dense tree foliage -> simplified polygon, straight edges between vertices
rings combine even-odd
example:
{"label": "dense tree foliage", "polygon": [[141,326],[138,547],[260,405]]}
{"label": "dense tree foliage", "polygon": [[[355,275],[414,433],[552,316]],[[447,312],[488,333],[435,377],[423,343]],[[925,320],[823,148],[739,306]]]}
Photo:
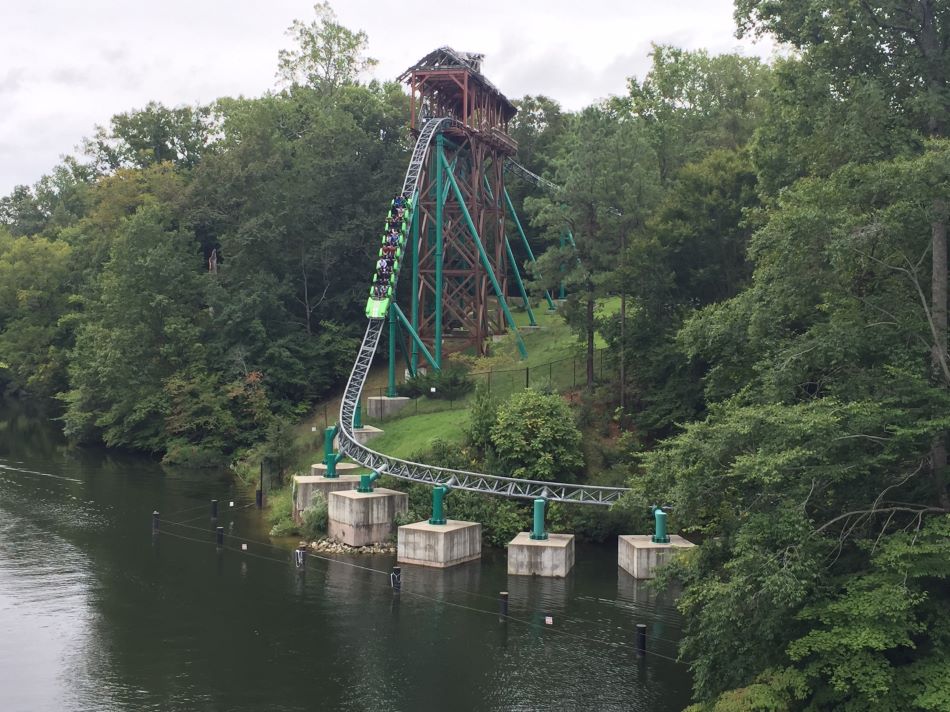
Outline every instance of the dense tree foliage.
{"label": "dense tree foliage", "polygon": [[[947,196],[949,192],[950,12],[944,4],[919,0],[737,0],[739,33],[769,34],[794,49],[768,65],[750,58],[655,46],[647,75],[631,78],[624,94],[572,113],[546,97],[524,96],[510,128],[525,164],[562,187],[549,193],[511,181],[511,195],[545,242],[532,274],[535,291],[567,289],[563,313],[588,353],[586,388],[575,412],[561,396],[527,391],[500,405],[480,390],[473,400],[468,441],[461,447],[441,445],[418,457],[442,465],[546,480],[579,478],[632,487],[623,505],[604,517],[552,507],[550,525],[604,539],[622,522],[643,521],[656,500],[672,505],[671,524],[700,545],[665,573],[682,584],[686,632],[680,652],[692,669],[697,711],[950,709],[950,602],[950,500],[946,472],[950,406],[950,360],[947,348]],[[290,28],[296,45],[279,56],[283,90],[253,99],[223,99],[208,107],[168,109],[156,104],[117,116],[86,143],[89,162],[69,159],[33,187],[20,186],[0,201],[0,385],[12,393],[61,398],[67,432],[78,438],[161,452],[171,461],[212,461],[267,435],[279,460],[292,417],[343,377],[352,355],[374,230],[407,156],[406,98],[396,84],[361,84],[366,36],[341,27],[325,3],[314,22]],[[503,543],[527,521],[521,505],[453,492],[452,514],[482,521],[492,542]],[[596,390],[592,355],[597,337],[607,340],[611,367]],[[412,511],[427,514],[429,490],[412,488]]]}

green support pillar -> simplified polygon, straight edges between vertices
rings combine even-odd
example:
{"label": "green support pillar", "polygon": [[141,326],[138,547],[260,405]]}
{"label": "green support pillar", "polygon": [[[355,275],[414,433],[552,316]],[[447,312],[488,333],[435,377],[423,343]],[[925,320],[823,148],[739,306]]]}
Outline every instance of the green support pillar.
{"label": "green support pillar", "polygon": [[443,227],[444,183],[445,179],[444,168],[446,163],[444,155],[444,138],[441,133],[436,136],[436,202],[435,227],[436,235],[435,256],[434,315],[434,342],[433,346],[435,363],[440,369],[442,363],[443,335],[442,331],[443,267]]}
{"label": "green support pillar", "polygon": [[338,431],[338,425],[325,428],[324,458],[322,463],[329,465],[329,458],[334,453],[333,443]]}
{"label": "green support pillar", "polygon": [[380,470],[373,470],[371,474],[362,474],[360,477],[360,482],[356,490],[361,493],[371,493],[374,491],[373,484],[381,475]]}
{"label": "green support pillar", "polygon": [[[509,326],[515,334],[519,352],[522,358],[527,358],[527,350],[509,309],[505,298],[476,228],[466,205],[460,189],[453,175],[449,172],[448,180],[453,189],[456,198],[467,226],[479,253],[482,263],[489,278]],[[446,163],[444,157],[440,155],[441,163]]]}
{"label": "green support pillar", "polygon": [[[410,232],[411,236],[412,262],[411,324],[414,332],[418,333],[419,323],[419,294],[420,276],[419,272],[420,264],[419,223],[419,212],[418,208],[419,194],[417,191],[412,198],[412,216]],[[418,365],[418,350],[413,343],[410,369],[413,374],[417,373]]]}
{"label": "green support pillar", "polygon": [[505,247],[509,262],[512,267],[518,288],[522,296],[523,302],[529,318],[529,323],[532,327],[537,325],[534,314],[531,308],[529,298],[524,285],[507,236],[505,235],[504,240]]}
{"label": "green support pillar", "polygon": [[548,540],[548,535],[544,528],[544,524],[546,500],[543,498],[538,498],[534,500],[533,517],[533,528],[530,537],[533,540]]}
{"label": "green support pillar", "polygon": [[429,524],[436,525],[445,525],[447,520],[444,515],[444,499],[451,489],[447,486],[444,485],[433,488],[433,493],[432,516],[429,521]]}
{"label": "green support pillar", "polygon": [[325,477],[328,479],[333,479],[338,477],[336,470],[336,464],[342,459],[343,455],[339,453],[332,453],[327,457],[326,466],[327,467]]}
{"label": "green support pillar", "polygon": [[[503,189],[503,194],[509,212],[521,238],[527,254],[532,264],[536,263],[536,259],[527,238],[509,195],[507,189]],[[545,289],[545,297],[551,310],[556,308],[553,300],[549,291]]]}
{"label": "green support pillar", "polygon": [[388,317],[389,321],[389,342],[388,365],[388,377],[386,394],[389,398],[397,396],[396,385],[396,344],[397,338],[396,323],[396,319],[393,302],[391,300],[390,304]]}
{"label": "green support pillar", "polygon": [[659,507],[655,505],[652,509],[655,519],[655,532],[651,539],[652,543],[670,543],[670,538],[667,533],[667,514]]}
{"label": "green support pillar", "polygon": [[[559,283],[559,299],[562,300],[566,299],[566,293],[565,286],[563,280]],[[560,247],[564,248],[567,244],[563,230],[560,235]],[[562,269],[563,272],[563,266]]]}
{"label": "green support pillar", "polygon": [[353,429],[359,429],[363,427],[361,409],[361,403],[358,402],[355,407],[353,421]]}

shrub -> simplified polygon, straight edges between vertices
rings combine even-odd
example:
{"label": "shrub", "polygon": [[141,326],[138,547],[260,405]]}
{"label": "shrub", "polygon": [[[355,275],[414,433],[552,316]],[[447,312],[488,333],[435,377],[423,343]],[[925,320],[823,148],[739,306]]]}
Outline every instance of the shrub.
{"label": "shrub", "polygon": [[309,505],[305,508],[301,514],[302,523],[300,527],[300,534],[309,541],[315,540],[323,536],[327,530],[328,518],[328,504],[326,496],[321,492],[315,491],[312,496]]}
{"label": "shrub", "polygon": [[293,506],[291,488],[286,488],[272,492],[269,496],[269,505],[268,520],[271,525],[270,535],[275,537],[292,535],[297,531],[297,527],[293,519],[292,514]]}
{"label": "shrub", "polygon": [[470,408],[470,419],[467,437],[472,446],[482,453],[486,453],[491,444],[491,429],[497,419],[498,403],[491,395],[487,387],[483,384],[479,384],[475,390],[475,395]]}
{"label": "shrub", "polygon": [[575,423],[569,407],[561,397],[527,389],[514,395],[499,408],[497,419],[491,430],[491,441],[498,455],[507,466],[514,477],[545,481],[572,481],[583,467],[582,436]]}
{"label": "shrub", "polygon": [[440,370],[418,375],[397,387],[399,395],[412,398],[423,396],[435,399],[448,400],[457,400],[472,392],[475,388],[475,384],[468,374],[468,368],[458,363],[448,365]]}

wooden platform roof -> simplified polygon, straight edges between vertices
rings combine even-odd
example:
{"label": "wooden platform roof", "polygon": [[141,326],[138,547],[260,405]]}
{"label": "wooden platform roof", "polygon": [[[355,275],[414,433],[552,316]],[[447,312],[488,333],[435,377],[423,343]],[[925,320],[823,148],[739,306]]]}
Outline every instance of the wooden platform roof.
{"label": "wooden platform roof", "polygon": [[[398,81],[408,81],[414,72],[424,73],[429,72],[454,70],[464,70],[468,72],[475,84],[497,100],[503,112],[505,121],[513,117],[518,111],[515,107],[480,71],[480,66],[484,55],[475,53],[459,52],[447,46],[432,51],[406,70],[398,77]],[[453,91],[450,84],[440,87],[440,91]]]}

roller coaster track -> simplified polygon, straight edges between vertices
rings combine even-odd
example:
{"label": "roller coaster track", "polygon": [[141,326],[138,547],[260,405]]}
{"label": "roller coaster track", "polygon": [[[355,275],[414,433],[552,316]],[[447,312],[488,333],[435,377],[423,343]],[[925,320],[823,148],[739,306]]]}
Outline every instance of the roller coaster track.
{"label": "roller coaster track", "polygon": [[[340,452],[361,465],[397,478],[430,485],[448,485],[456,489],[483,493],[518,499],[545,498],[552,501],[611,506],[626,492],[626,488],[593,486],[564,483],[536,481],[436,467],[397,458],[380,453],[358,442],[353,429],[354,415],[379,343],[385,320],[370,318],[346,387],[340,410],[339,435]],[[424,126],[418,137],[403,184],[403,193],[413,197],[412,205],[417,205],[417,191],[433,137],[442,130],[459,122],[449,118],[430,119]],[[532,180],[544,181],[512,161],[508,162],[532,177],[522,176]]]}

